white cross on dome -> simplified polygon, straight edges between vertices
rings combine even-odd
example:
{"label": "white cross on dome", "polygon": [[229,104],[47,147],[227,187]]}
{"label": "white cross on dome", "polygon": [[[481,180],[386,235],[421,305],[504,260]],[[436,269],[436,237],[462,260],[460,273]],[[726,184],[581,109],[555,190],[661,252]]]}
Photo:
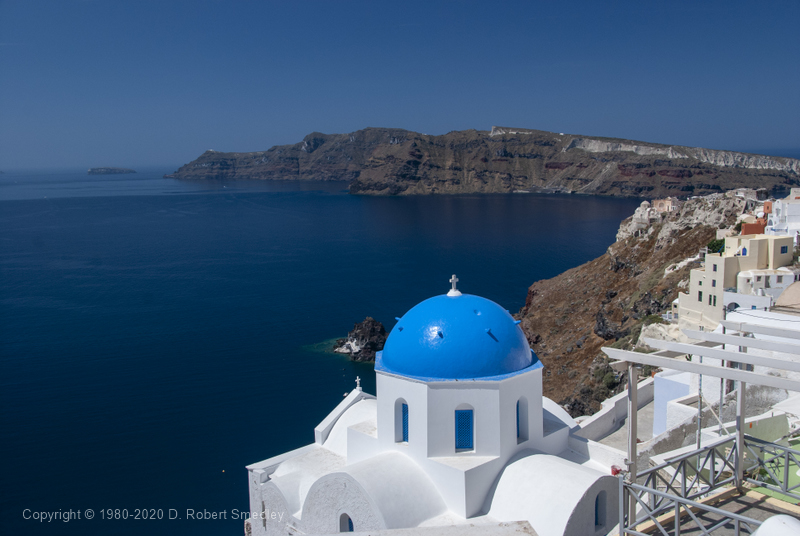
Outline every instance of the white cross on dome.
{"label": "white cross on dome", "polygon": [[449,281],[452,285],[452,287],[447,294],[447,296],[455,297],[463,295],[462,294],[458,289],[457,291],[456,285],[459,280],[454,273]]}

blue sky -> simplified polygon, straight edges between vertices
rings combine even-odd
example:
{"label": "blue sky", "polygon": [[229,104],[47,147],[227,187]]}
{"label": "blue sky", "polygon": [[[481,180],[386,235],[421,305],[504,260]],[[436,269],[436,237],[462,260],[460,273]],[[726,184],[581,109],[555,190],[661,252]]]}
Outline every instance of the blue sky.
{"label": "blue sky", "polygon": [[309,132],[348,132],[369,126],[403,128],[431,134],[500,125],[800,157],[800,2],[578,2],[316,2],[44,0],[0,0],[0,169],[58,167],[181,165],[210,148],[223,151],[251,151],[299,141]]}

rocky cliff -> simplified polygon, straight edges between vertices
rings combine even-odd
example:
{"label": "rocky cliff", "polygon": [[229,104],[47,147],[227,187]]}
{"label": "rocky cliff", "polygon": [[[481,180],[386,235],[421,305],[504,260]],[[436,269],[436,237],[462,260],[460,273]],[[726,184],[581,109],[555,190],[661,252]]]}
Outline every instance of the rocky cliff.
{"label": "rocky cliff", "polygon": [[800,184],[800,161],[794,159],[613,139],[559,134],[537,130],[493,127],[491,131],[455,131],[438,137],[399,129],[369,128],[348,134],[309,133],[301,143],[273,147],[266,151],[247,153],[226,153],[209,150],[168,177],[183,179],[207,179],[342,180],[350,182],[350,192],[355,194],[396,195],[446,193],[564,192],[649,197],[701,195],[739,187],[764,187],[779,192]]}
{"label": "rocky cliff", "polygon": [[353,330],[348,333],[347,337],[336,341],[333,351],[339,353],[348,354],[351,360],[362,362],[374,362],[376,357],[376,352],[383,350],[388,335],[383,324],[371,317],[366,317],[364,321],[354,324]]}
{"label": "rocky cliff", "polygon": [[621,388],[622,379],[613,373],[600,349],[607,345],[630,348],[637,340],[643,325],[660,319],[656,315],[669,309],[682,283],[688,280],[689,270],[698,266],[698,261],[681,262],[692,257],[713,238],[717,228],[732,226],[745,207],[745,199],[732,195],[716,194],[687,201],[679,211],[663,214],[646,230],[635,235],[630,232],[631,217],[622,223],[618,240],[600,257],[551,279],[536,282],[529,288],[525,305],[517,316],[532,347],[545,365],[544,394],[567,407],[573,416],[594,413],[600,406],[600,402]]}

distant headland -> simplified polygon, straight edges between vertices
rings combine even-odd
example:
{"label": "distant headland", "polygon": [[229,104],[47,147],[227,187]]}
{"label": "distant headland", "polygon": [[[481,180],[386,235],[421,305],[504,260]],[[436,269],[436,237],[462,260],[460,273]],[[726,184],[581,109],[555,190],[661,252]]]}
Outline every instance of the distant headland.
{"label": "distant headland", "polygon": [[764,188],[779,192],[800,185],[800,160],[728,151],[667,145],[621,139],[593,137],[518,128],[492,127],[491,131],[465,130],[437,136],[390,128],[368,128],[347,134],[310,133],[300,143],[273,147],[265,151],[244,153],[208,151],[166,177],[180,179],[345,180],[350,182],[349,189],[352,194],[382,195],[551,192],[636,197],[655,197],[704,195],[741,187]]}
{"label": "distant headland", "polygon": [[136,171],[132,169],[112,167],[101,167],[97,168],[88,168],[88,175],[96,175],[119,174],[127,174],[136,173]]}

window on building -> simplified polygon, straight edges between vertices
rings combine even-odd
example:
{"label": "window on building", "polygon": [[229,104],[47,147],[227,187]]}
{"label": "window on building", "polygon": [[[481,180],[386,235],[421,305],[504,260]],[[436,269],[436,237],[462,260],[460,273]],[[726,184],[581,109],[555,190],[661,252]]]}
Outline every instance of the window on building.
{"label": "window on building", "polygon": [[761,276],[756,276],[756,282],[760,282],[762,278]]}
{"label": "window on building", "polygon": [[408,442],[409,436],[409,410],[407,402],[403,399],[397,399],[395,403],[395,442]]}
{"label": "window on building", "polygon": [[752,310],[756,310],[758,308],[754,305],[752,306],[751,307]]}
{"label": "window on building", "polygon": [[717,265],[715,264],[712,265],[712,270],[713,272],[717,272]]}
{"label": "window on building", "polygon": [[698,291],[698,301],[701,302],[702,302],[703,298],[703,294],[702,291]]}
{"label": "window on building", "polygon": [[408,428],[409,423],[408,418],[408,404],[402,404],[402,438],[403,442],[408,442]]}
{"label": "window on building", "polygon": [[516,408],[516,429],[518,444],[528,440],[528,403],[526,397],[522,397],[517,401]]}
{"label": "window on building", "polygon": [[784,254],[788,253],[788,246],[781,246],[780,252],[782,253],[780,254]]}
{"label": "window on building", "polygon": [[455,410],[455,434],[456,450],[473,450],[473,409]]}
{"label": "window on building", "polygon": [[716,280],[712,280],[712,287],[716,287]]}
{"label": "window on building", "polygon": [[340,515],[340,532],[354,532],[354,525],[352,520],[348,514],[344,513]]}
{"label": "window on building", "polygon": [[604,527],[606,523],[606,491],[600,491],[597,496],[595,502],[595,529],[596,531]]}
{"label": "window on building", "polygon": [[777,276],[776,277],[776,282],[778,283],[782,283],[783,281],[783,276],[779,276],[781,275]]}
{"label": "window on building", "polygon": [[742,248],[742,254],[743,256],[747,256],[747,248]]}
{"label": "window on building", "polygon": [[703,281],[702,283],[702,281],[698,281],[698,286],[702,286]]}
{"label": "window on building", "polygon": [[716,301],[716,295],[714,295],[713,298],[713,306],[717,307],[715,306],[717,305],[716,303],[717,299]]}

